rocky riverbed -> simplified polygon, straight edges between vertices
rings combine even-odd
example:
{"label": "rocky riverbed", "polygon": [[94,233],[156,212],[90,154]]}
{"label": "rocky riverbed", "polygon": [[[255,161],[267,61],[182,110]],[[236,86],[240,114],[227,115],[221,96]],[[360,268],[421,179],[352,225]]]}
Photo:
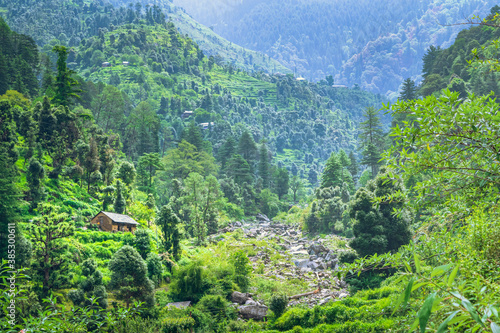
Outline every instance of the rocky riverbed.
{"label": "rocky riverbed", "polygon": [[[315,237],[311,239],[302,233],[299,226],[287,225],[270,221],[265,215],[258,215],[255,221],[235,222],[226,227],[222,232],[241,232],[246,239],[265,240],[273,240],[278,246],[278,250],[283,260],[276,262],[271,261],[269,248],[255,246],[256,255],[249,258],[256,273],[260,268],[262,276],[277,280],[284,280],[298,279],[307,283],[310,291],[297,295],[290,295],[290,306],[301,304],[310,307],[321,305],[333,300],[338,300],[349,296],[346,282],[338,280],[335,273],[339,265],[339,256],[340,252],[347,250],[347,239],[334,235],[330,235],[324,238]],[[241,303],[242,297],[236,297],[239,301],[234,304],[243,310],[239,311],[245,317],[249,317],[248,313],[263,313],[262,309],[265,305],[252,299],[252,294],[247,294],[248,299]],[[224,239],[223,234],[212,236],[212,241],[216,242]],[[342,250],[338,248],[341,243]],[[253,298],[258,299],[257,294]]]}

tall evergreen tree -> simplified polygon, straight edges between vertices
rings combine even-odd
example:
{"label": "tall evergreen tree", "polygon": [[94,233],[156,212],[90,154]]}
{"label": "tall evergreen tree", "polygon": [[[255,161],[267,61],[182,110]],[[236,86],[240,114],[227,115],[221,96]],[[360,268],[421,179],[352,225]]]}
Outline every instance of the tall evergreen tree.
{"label": "tall evergreen tree", "polygon": [[67,214],[61,214],[57,212],[55,206],[48,204],[43,204],[38,210],[40,214],[29,226],[30,234],[34,249],[34,255],[37,259],[33,268],[35,275],[35,280],[41,281],[43,294],[47,295],[50,290],[56,288],[60,288],[68,282],[67,271],[69,264],[68,256],[66,255],[67,247],[67,242],[62,242],[63,239],[73,235],[74,231],[74,226],[67,222],[68,218]]}
{"label": "tall evergreen tree", "polygon": [[29,188],[29,192],[30,210],[33,211],[37,207],[38,203],[42,201],[45,196],[45,193],[43,183],[45,176],[45,170],[43,166],[36,158],[32,157],[29,162],[28,171],[26,176]]}
{"label": "tall evergreen tree", "polygon": [[408,78],[404,81],[403,86],[401,92],[399,96],[399,100],[406,101],[413,100],[417,98],[417,88],[414,81],[410,78]]}
{"label": "tall evergreen tree", "polygon": [[341,186],[342,184],[342,166],[338,156],[335,152],[332,152],[329,158],[326,163],[325,168],[322,175],[320,188],[323,188]]}
{"label": "tall evergreen tree", "polygon": [[180,254],[180,237],[179,226],[181,222],[177,215],[173,211],[169,205],[166,205],[161,208],[159,213],[154,223],[161,228],[163,236],[163,246],[166,251],[171,254],[173,258],[178,259]]}
{"label": "tall evergreen tree", "polygon": [[269,162],[269,155],[267,147],[265,143],[260,144],[259,154],[258,173],[259,176],[262,180],[262,187],[265,188],[269,188],[270,184],[270,170],[271,166]]}
{"label": "tall evergreen tree", "polygon": [[248,131],[244,131],[241,136],[238,145],[238,154],[242,156],[247,162],[251,168],[253,168],[257,155],[257,150],[258,152],[257,146],[252,135]]}
{"label": "tall evergreen tree", "polygon": [[279,198],[281,200],[283,196],[287,194],[289,189],[289,174],[287,169],[285,168],[280,168],[275,171],[274,179],[275,187],[275,191]]}
{"label": "tall evergreen tree", "polygon": [[201,130],[195,123],[194,120],[190,122],[188,127],[186,128],[182,134],[182,139],[195,146],[198,150],[199,151],[203,150],[205,145],[203,139],[202,135]]}
{"label": "tall evergreen tree", "polygon": [[350,165],[347,168],[348,170],[351,174],[355,181],[359,172],[359,167],[355,156],[353,152],[354,151],[350,151],[349,156],[350,161]]}
{"label": "tall evergreen tree", "polygon": [[123,193],[123,189],[121,181],[118,180],[116,186],[117,184],[115,195],[114,204],[113,208],[116,213],[121,214],[125,211],[126,207],[126,202]]}
{"label": "tall evergreen tree", "polygon": [[231,158],[227,164],[226,172],[228,176],[234,179],[234,182],[241,186],[244,182],[245,183],[251,184],[253,180],[251,169],[249,165],[245,159],[241,155],[237,154]]}
{"label": "tall evergreen tree", "polygon": [[365,119],[360,125],[360,148],[361,148],[363,157],[361,163],[370,167],[372,172],[372,177],[374,178],[378,171],[380,156],[383,146],[383,138],[384,138],[381,121],[377,110],[373,107],[369,107],[364,111],[363,115]]}
{"label": "tall evergreen tree", "polygon": [[55,53],[58,55],[57,66],[57,73],[55,85],[55,95],[53,100],[55,104],[66,106],[70,106],[72,99],[79,98],[78,92],[82,91],[74,88],[79,83],[71,76],[75,73],[68,69],[66,64],[68,56],[68,51],[66,47],[62,46],[54,46],[53,51]]}
{"label": "tall evergreen tree", "polygon": [[145,302],[148,307],[154,305],[154,283],[149,279],[147,267],[145,262],[137,251],[131,246],[125,245],[117,251],[109,262],[109,268],[111,272],[111,279],[109,285],[112,289],[116,290],[116,298],[125,301],[127,308],[133,300]]}
{"label": "tall evergreen tree", "polygon": [[217,156],[218,160],[221,164],[222,169],[223,171],[226,165],[226,164],[232,157],[236,152],[236,147],[237,143],[233,136],[229,136],[224,142],[220,148],[219,148]]}
{"label": "tall evergreen tree", "polygon": [[[411,233],[409,228],[411,217],[409,211],[405,208],[405,203],[397,200],[388,202],[386,201],[379,205],[373,203],[373,197],[387,198],[387,196],[399,191],[405,191],[402,182],[389,182],[385,181],[383,173],[387,171],[382,170],[382,174],[378,175],[375,180],[369,182],[367,186],[360,189],[355,195],[350,212],[351,218],[355,219],[353,226],[354,238],[351,242],[350,246],[357,251],[360,256],[371,255],[375,253],[381,254],[391,251],[396,251],[401,246],[409,243],[411,239]],[[402,210],[401,214],[394,216],[394,210]]]}
{"label": "tall evergreen tree", "polygon": [[108,302],[106,289],[103,283],[102,274],[98,269],[96,261],[91,258],[84,260],[82,267],[82,274],[84,278],[78,285],[78,289],[70,291],[68,296],[75,306],[90,306],[91,304],[89,298],[93,297],[97,299],[97,302],[102,309],[106,309],[108,305]]}

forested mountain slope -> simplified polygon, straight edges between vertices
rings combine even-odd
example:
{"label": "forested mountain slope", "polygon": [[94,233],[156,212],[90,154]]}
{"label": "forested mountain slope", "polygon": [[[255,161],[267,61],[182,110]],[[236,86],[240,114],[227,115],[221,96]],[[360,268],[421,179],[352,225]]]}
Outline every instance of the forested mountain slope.
{"label": "forested mountain slope", "polygon": [[463,26],[444,26],[448,24],[457,23],[474,14],[486,15],[496,2],[487,0],[463,0],[387,1],[383,0],[373,1],[322,1],[287,0],[283,1],[241,1],[236,4],[223,1],[174,0],[175,4],[182,6],[199,21],[231,41],[245,47],[266,53],[297,73],[311,80],[322,80],[328,75],[334,75],[336,83],[350,85],[358,84],[365,89],[391,97],[396,97],[401,82],[408,77],[417,78],[421,71],[423,54],[430,45],[445,47],[450,45]]}
{"label": "forested mountain slope", "polygon": [[[205,138],[211,140],[215,154],[228,137],[239,137],[245,129],[249,129],[257,143],[265,138],[272,152],[276,153],[286,167],[315,184],[324,162],[332,152],[342,148],[347,151],[356,150],[358,127],[364,107],[381,105],[384,99],[359,89],[335,88],[326,84],[312,84],[297,80],[290,75],[247,74],[230,65],[219,62],[213,57],[205,57],[199,47],[190,39],[179,34],[172,23],[147,25],[143,24],[127,24],[112,31],[86,40],[70,56],[70,62],[75,62],[75,69],[84,77],[95,83],[102,82],[113,85],[123,92],[133,105],[146,104],[156,115],[151,119],[159,129],[161,153],[180,139],[182,133],[189,121],[181,119],[184,111],[193,111],[195,123],[213,123],[213,130],[204,132]],[[128,122],[124,118],[110,120],[107,129],[122,131],[127,155],[140,155],[146,151],[134,151],[135,144],[129,143],[135,136],[125,135]],[[109,62],[110,67],[102,67],[103,62]],[[87,107],[92,109],[91,102]]]}
{"label": "forested mountain slope", "polygon": [[258,52],[245,49],[226,40],[194,20],[183,11],[166,0],[155,1],[153,6],[147,0],[135,1],[119,1],[115,0],[103,1],[62,1],[48,0],[36,1],[0,0],[0,13],[15,31],[31,36],[38,44],[42,46],[55,39],[70,46],[77,46],[82,39],[96,35],[101,31],[113,30],[114,27],[127,23],[133,23],[144,16],[148,21],[161,22],[167,14],[182,31],[193,37],[207,54],[220,56],[225,62],[229,62],[248,71],[257,71],[290,73],[291,71],[274,59],[264,56]]}

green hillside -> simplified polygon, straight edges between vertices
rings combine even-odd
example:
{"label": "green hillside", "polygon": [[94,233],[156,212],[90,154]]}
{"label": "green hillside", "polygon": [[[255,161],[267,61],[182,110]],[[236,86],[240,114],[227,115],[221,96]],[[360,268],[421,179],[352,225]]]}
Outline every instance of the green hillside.
{"label": "green hillside", "polygon": [[[190,39],[178,34],[173,24],[163,25],[125,25],[103,35],[87,40],[73,54],[79,74],[92,82],[102,82],[114,85],[127,95],[134,106],[145,100],[158,115],[162,133],[173,129],[170,145],[181,138],[181,134],[188,122],[182,121],[181,116],[186,111],[193,111],[196,123],[214,123],[213,130],[205,132],[205,138],[211,142],[215,153],[229,136],[238,137],[245,128],[251,131],[256,142],[265,139],[271,151],[280,155],[287,149],[294,151],[291,156],[281,159],[290,171],[295,163],[294,171],[307,179],[311,169],[319,175],[324,161],[329,157],[331,152],[341,149],[348,151],[355,150],[357,143],[357,125],[360,121],[362,112],[366,106],[379,105],[383,99],[357,89],[334,88],[324,84],[312,84],[297,80],[291,75],[270,75],[261,73],[251,74],[241,71],[233,65],[219,62],[213,57],[205,58],[199,47]],[[102,62],[109,62],[112,67],[102,67]],[[125,135],[124,144],[129,155],[128,146]]]}

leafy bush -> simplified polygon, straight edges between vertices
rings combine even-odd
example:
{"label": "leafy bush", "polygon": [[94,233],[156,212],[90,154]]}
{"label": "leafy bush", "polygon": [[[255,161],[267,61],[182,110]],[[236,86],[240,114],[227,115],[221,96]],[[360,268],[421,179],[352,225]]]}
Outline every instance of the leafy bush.
{"label": "leafy bush", "polygon": [[206,285],[204,277],[206,274],[204,270],[199,262],[194,262],[186,266],[179,266],[175,272],[173,281],[170,287],[170,295],[174,301],[198,301],[203,295],[208,286]]}
{"label": "leafy bush", "polygon": [[269,308],[273,311],[276,316],[276,317],[280,317],[282,315],[286,308],[288,304],[288,297],[284,294],[274,294],[271,298],[270,302],[269,303]]}
{"label": "leafy bush", "polygon": [[181,318],[165,318],[162,322],[163,328],[163,332],[168,333],[180,333],[192,328],[195,324],[195,320],[193,318],[189,317],[185,317]]}

